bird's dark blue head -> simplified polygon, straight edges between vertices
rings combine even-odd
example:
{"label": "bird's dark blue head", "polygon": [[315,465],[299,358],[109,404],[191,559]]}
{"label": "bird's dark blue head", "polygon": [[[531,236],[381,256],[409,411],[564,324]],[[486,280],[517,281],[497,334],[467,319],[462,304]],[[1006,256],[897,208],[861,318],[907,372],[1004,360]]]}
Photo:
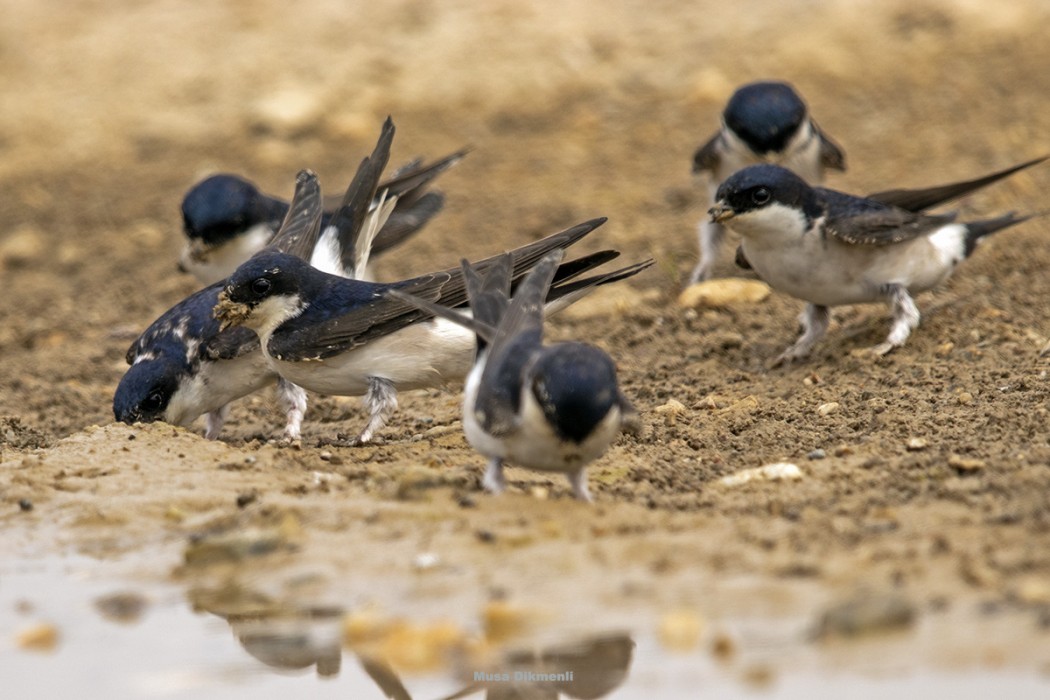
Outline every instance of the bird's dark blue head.
{"label": "bird's dark blue head", "polygon": [[805,103],[788,83],[769,81],[752,83],[739,88],[730,99],[723,113],[724,124],[758,154],[782,151],[806,119],[807,112]]}
{"label": "bird's dark blue head", "polygon": [[288,206],[263,194],[250,182],[234,175],[218,174],[204,179],[189,190],[182,201],[182,211],[185,233],[192,240],[198,240],[210,246],[220,245],[234,238],[258,223],[279,223]]}
{"label": "bird's dark blue head", "polygon": [[559,436],[579,444],[589,437],[613,407],[619,405],[620,399],[615,366],[610,357],[598,348],[580,343],[562,343],[546,347],[532,367],[530,389],[541,407],[547,420]]}
{"label": "bird's dark blue head", "polygon": [[768,164],[761,164],[747,167],[735,173],[720,184],[715,196],[716,205],[710,211],[713,220],[719,221],[777,204],[801,210],[809,220],[820,215],[821,210],[816,191],[791,171],[780,166]]}
{"label": "bird's dark blue head", "polygon": [[131,366],[119,383],[113,401],[113,409],[116,420],[129,424],[136,422],[145,423],[164,420],[170,402],[187,370],[186,365],[165,355],[158,355],[150,359],[144,359]]}
{"label": "bird's dark blue head", "polygon": [[304,288],[308,288],[315,276],[325,274],[313,268],[305,261],[293,255],[272,251],[264,251],[255,255],[237,269],[226,281],[221,297],[235,303],[244,304],[253,307],[271,297],[285,295],[291,296],[300,294]]}

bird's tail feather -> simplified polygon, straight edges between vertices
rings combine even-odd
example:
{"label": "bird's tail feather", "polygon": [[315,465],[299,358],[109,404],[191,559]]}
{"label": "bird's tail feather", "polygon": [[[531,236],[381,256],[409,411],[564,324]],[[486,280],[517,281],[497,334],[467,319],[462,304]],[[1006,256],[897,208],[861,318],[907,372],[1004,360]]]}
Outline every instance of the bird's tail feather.
{"label": "bird's tail feather", "polygon": [[566,280],[559,284],[555,282],[547,293],[546,301],[545,314],[550,315],[558,312],[587,295],[599,286],[619,281],[633,276],[653,265],[655,260],[649,259],[642,262],[634,264],[606,273],[600,274],[570,282]]}
{"label": "bird's tail feather", "polygon": [[396,196],[388,196],[388,192],[384,190],[381,194],[376,207],[368,213],[362,230],[355,243],[356,244],[354,268],[354,279],[361,279],[365,277],[367,267],[374,242],[378,233],[382,229],[396,206],[398,200]]}
{"label": "bird's tail feather", "polygon": [[470,148],[464,148],[434,162],[426,166],[418,159],[399,168],[390,179],[380,183],[379,188],[388,190],[390,194],[402,198],[402,206],[413,204],[419,196],[424,192],[423,188],[438,176],[459,162],[469,152]]}
{"label": "bird's tail feather", "polygon": [[1018,216],[1012,211],[998,218],[966,223],[965,254],[968,258],[975,249],[978,242],[985,237],[1030,219],[1034,215]]}
{"label": "bird's tail feather", "polygon": [[401,244],[410,238],[416,233],[443,208],[445,198],[443,194],[436,192],[430,192],[416,199],[405,206],[401,199],[397,199],[397,204],[386,223],[377,234],[372,246],[372,254],[378,255]]}

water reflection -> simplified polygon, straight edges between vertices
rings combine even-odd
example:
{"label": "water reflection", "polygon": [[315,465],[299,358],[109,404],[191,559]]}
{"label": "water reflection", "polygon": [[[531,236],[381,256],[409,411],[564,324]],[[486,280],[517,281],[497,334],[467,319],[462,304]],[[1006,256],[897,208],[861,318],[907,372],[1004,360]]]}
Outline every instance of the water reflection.
{"label": "water reflection", "polygon": [[213,614],[225,620],[242,648],[250,655],[267,666],[280,671],[301,671],[315,667],[318,677],[335,677],[340,673],[342,654],[342,610],[336,607],[322,607],[300,610],[291,609],[276,602],[260,592],[245,588],[234,582],[217,588],[191,588],[188,593],[189,602],[195,611]]}
{"label": "water reflection", "polygon": [[[486,700],[556,700],[563,697],[581,700],[595,700],[606,696],[626,681],[632,660],[635,642],[625,633],[613,633],[535,648],[492,648],[483,642],[461,645],[444,670],[451,668],[465,686],[442,700],[455,700],[483,692]],[[302,672],[313,668],[319,678],[334,678],[342,671],[345,611],[334,607],[297,610],[282,607],[260,593],[232,585],[217,589],[190,589],[189,598],[195,610],[215,615],[227,621],[235,639],[250,656],[277,672]],[[382,693],[393,700],[413,700],[390,660],[377,652],[384,644],[371,644],[349,650],[357,662]]]}
{"label": "water reflection", "polygon": [[471,683],[460,691],[443,700],[456,700],[484,690],[486,700],[555,700],[562,696],[582,700],[592,700],[606,696],[626,680],[633,656],[634,643],[628,635],[619,633],[593,637],[575,643],[558,645],[538,650],[510,650],[502,654],[502,659],[486,668],[470,671]]}

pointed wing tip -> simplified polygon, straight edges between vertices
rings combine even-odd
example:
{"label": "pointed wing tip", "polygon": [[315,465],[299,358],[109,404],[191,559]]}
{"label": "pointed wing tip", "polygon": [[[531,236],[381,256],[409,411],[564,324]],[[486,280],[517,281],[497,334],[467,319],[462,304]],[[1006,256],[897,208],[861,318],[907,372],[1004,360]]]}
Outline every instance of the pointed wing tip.
{"label": "pointed wing tip", "polygon": [[588,233],[602,226],[608,221],[608,217],[600,216],[587,220],[575,227],[573,227],[574,229],[578,228],[585,229],[586,233]]}

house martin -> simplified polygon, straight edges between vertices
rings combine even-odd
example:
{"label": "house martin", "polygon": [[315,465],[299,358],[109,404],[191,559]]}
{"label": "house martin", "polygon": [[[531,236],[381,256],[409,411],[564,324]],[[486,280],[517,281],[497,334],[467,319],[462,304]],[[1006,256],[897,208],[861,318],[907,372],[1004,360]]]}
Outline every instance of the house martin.
{"label": "house martin", "polygon": [[[845,157],[841,148],[824,134],[808,114],[806,105],[791,85],[783,82],[763,81],[742,86],[731,97],[724,110],[721,129],[694,153],[692,169],[694,173],[707,173],[709,180],[709,202],[713,203],[718,185],[738,170],[753,164],[772,163],[786,167],[813,185],[821,185],[826,169],[845,170]],[[698,225],[700,259],[689,277],[690,285],[710,277],[725,235],[724,228],[718,223],[705,218]]]}
{"label": "house martin", "polygon": [[[231,402],[276,382],[279,407],[286,418],[284,436],[291,441],[299,437],[307,402],[305,390],[279,378],[261,352],[256,334],[245,328],[221,329],[212,312],[224,283],[219,281],[191,295],[164,313],[133,343],[125,358],[130,366],[115,391],[113,408],[116,419],[125,423],[163,421],[186,427],[205,414],[207,439],[215,439],[220,435]],[[268,248],[304,258],[323,259],[326,267],[344,276],[355,276],[365,267],[375,234],[362,235],[369,209],[373,209],[374,191],[387,161],[394,132],[393,122],[387,119],[373,153],[363,161],[342,202],[329,221],[328,233],[335,231],[334,244],[322,247],[320,227],[321,193],[316,176],[308,172],[299,173],[294,198],[277,236],[268,244]],[[396,205],[397,198],[381,195],[383,212]]]}
{"label": "house martin", "polygon": [[547,254],[530,272],[511,295],[513,260],[509,254],[498,258],[483,274],[463,260],[463,271],[471,313],[470,317],[394,288],[388,294],[476,332],[475,364],[468,374],[464,390],[463,425],[468,442],[490,460],[482,481],[485,489],[496,494],[505,490],[504,461],[532,469],[565,473],[578,500],[591,501],[585,474],[586,465],[603,454],[625,426],[637,431],[637,412],[619,389],[615,363],[602,349],[576,341],[543,345],[544,304],[564,251],[557,249]]}
{"label": "house martin", "polygon": [[957,223],[955,213],[930,214],[925,211],[1046,160],[1040,158],[973,180],[917,190],[892,190],[861,197],[810,185],[789,170],[775,165],[752,165],[730,176],[718,189],[710,217],[743,237],[739,254],[769,286],[808,302],[800,318],[803,332],[796,342],[775,360],[774,365],[805,358],[827,330],[832,306],[881,301],[891,306],[892,320],[889,337],[871,350],[881,356],[902,345],[919,323],[920,315],[912,296],[943,283],[961,261],[969,256],[982,238],[1028,219],[1011,213],[993,219]]}
{"label": "house martin", "polygon": [[[352,444],[368,443],[397,407],[397,391],[435,387],[463,379],[471,368],[475,335],[458,323],[434,316],[386,293],[393,288],[448,307],[462,307],[467,303],[466,284],[457,267],[390,284],[351,280],[323,273],[295,256],[266,251],[253,257],[228,279],[213,312],[224,328],[246,326],[257,333],[270,366],[287,381],[325,395],[363,395],[371,418]],[[579,280],[581,274],[618,256],[616,251],[603,251],[560,264],[546,297],[548,314],[560,310],[597,286],[628,277],[647,267],[651,261]],[[551,251],[569,247],[605,222],[603,218],[588,221],[510,252],[512,280],[517,281]],[[500,259],[494,256],[475,265],[482,272]]]}
{"label": "house martin", "polygon": [[[218,174],[206,178],[191,188],[184,198],[181,207],[187,241],[179,263],[180,270],[193,274],[204,285],[224,279],[251,256],[262,249],[273,239],[290,206],[287,202],[264,194],[252,183],[236,175]],[[388,198],[397,197],[397,204],[374,243],[372,254],[379,255],[400,244],[416,233],[444,206],[444,195],[439,192],[426,192],[428,185],[438,176],[460,161],[468,153],[465,148],[429,164],[417,159],[403,166],[377,188],[379,192],[386,192]],[[322,217],[322,238],[317,250],[321,254],[339,246],[337,229],[331,225],[332,211],[326,211]],[[323,258],[311,261],[318,266],[324,266]],[[338,270],[321,267],[327,272],[341,274]]]}

